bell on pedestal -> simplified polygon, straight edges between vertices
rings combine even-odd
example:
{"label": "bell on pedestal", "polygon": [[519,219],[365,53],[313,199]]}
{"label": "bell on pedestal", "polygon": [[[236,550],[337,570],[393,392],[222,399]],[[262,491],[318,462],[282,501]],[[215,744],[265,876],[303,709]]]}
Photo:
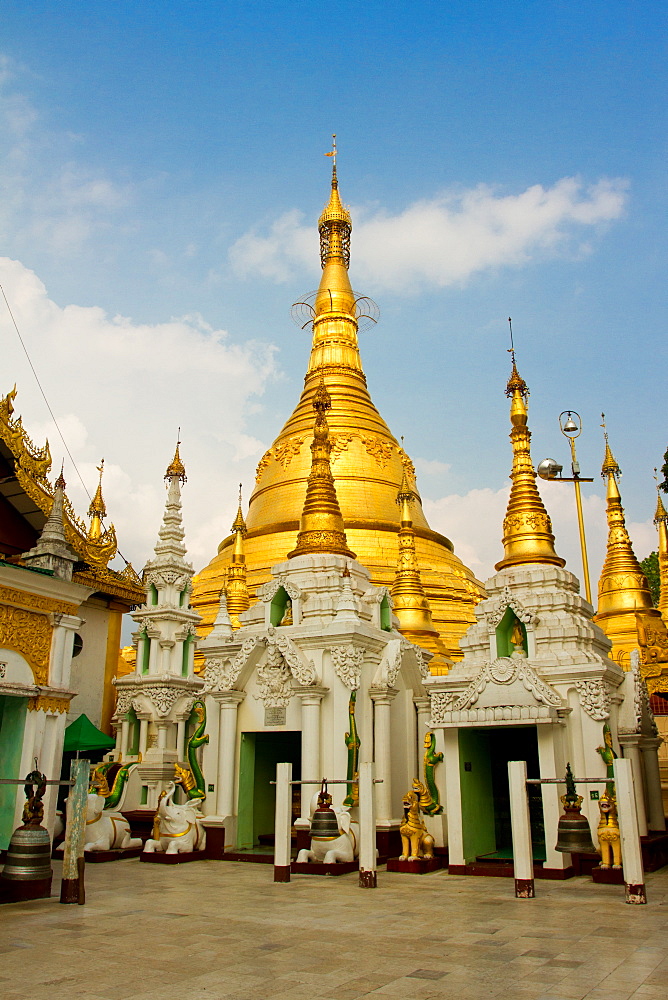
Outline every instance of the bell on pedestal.
{"label": "bell on pedestal", "polygon": [[567,764],[566,780],[567,792],[560,798],[565,810],[558,822],[558,837],[555,850],[565,853],[598,853],[591,836],[591,832],[587,818],[580,813],[582,797],[577,794],[570,764]]}
{"label": "bell on pedestal", "polygon": [[336,815],[331,806],[332,799],[327,790],[327,782],[323,779],[321,790],[318,796],[318,803],[311,822],[310,837],[320,840],[333,840],[341,836]]}
{"label": "bell on pedestal", "polygon": [[23,812],[24,825],[15,830],[7,850],[5,867],[0,876],[0,901],[15,901],[50,897],[52,874],[51,861],[51,839],[47,830],[40,825],[43,815],[42,797],[46,789],[46,777],[37,770],[27,776],[25,787],[27,799]]}

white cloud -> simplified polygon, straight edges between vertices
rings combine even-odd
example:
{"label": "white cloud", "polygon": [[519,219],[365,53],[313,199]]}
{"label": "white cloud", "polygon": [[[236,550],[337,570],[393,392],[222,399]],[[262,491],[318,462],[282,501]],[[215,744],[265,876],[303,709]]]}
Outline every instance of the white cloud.
{"label": "white cloud", "polygon": [[450,463],[445,463],[438,460],[430,460],[417,457],[413,461],[417,472],[427,475],[441,475],[447,473],[451,467]]}
{"label": "white cloud", "polygon": [[23,71],[8,57],[0,55],[0,128],[5,143],[0,163],[0,228],[5,248],[11,242],[18,246],[39,245],[56,253],[81,249],[95,231],[107,228],[120,212],[132,203],[135,194],[133,184],[120,183],[73,160],[72,151],[81,145],[82,137],[69,132],[58,134],[49,131],[27,96],[16,89]]}
{"label": "white cloud", "polygon": [[[537,184],[516,195],[501,195],[485,184],[472,189],[444,191],[431,199],[419,200],[395,215],[385,210],[353,209],[355,273],[378,288],[413,290],[425,285],[443,287],[465,281],[477,272],[502,267],[519,267],[544,254],[563,251],[583,253],[588,244],[584,241],[578,246],[576,239],[582,236],[584,227],[596,226],[618,218],[624,209],[627,183],[622,179],[603,179],[586,188],[578,178],[566,177],[547,188]],[[305,225],[302,213],[293,210],[280,216],[264,235],[256,229],[242,236],[229,251],[232,264],[239,276],[258,274],[278,282],[286,281],[296,272],[312,267],[316,259],[314,227]]]}
{"label": "white cloud", "polygon": [[[477,489],[462,495],[452,494],[436,499],[422,498],[425,514],[432,528],[444,534],[454,542],[456,555],[483,581],[494,573],[494,564],[503,558],[502,525],[507,506],[509,487],[498,489]],[[581,551],[573,491],[567,485],[541,484],[539,488],[553,525],[556,553],[566,559],[566,567],[578,577],[584,595]],[[582,498],[591,585],[595,605],[599,578],[605,557],[607,538],[606,504],[603,495],[591,494]],[[657,535],[652,520],[627,524],[635,554],[641,560],[657,546]]]}
{"label": "white cloud", "polygon": [[[189,482],[184,489],[185,522],[197,528],[186,536],[191,557],[197,566],[209,561],[235,515],[238,481],[245,481],[247,497],[256,462],[265,447],[244,428],[249,401],[261,396],[274,371],[274,348],[264,343],[236,343],[226,331],[212,329],[200,316],[193,315],[155,324],[139,324],[126,317],[109,317],[101,308],[70,305],[62,308],[50,299],[40,279],[19,262],[0,257],[0,280],[60,427],[91,495],[96,487],[99,459],[105,457],[104,492],[110,522],[114,521],[123,553],[139,570],[154,546],[165,500],[161,477],[173,454],[179,425]],[[3,349],[3,370],[10,381],[0,389],[4,395],[16,379],[19,391],[15,407],[36,444],[49,437],[56,475],[65,450],[43,402],[1,299],[0,333]],[[65,455],[65,474],[71,499],[80,515],[86,512],[90,501]]]}

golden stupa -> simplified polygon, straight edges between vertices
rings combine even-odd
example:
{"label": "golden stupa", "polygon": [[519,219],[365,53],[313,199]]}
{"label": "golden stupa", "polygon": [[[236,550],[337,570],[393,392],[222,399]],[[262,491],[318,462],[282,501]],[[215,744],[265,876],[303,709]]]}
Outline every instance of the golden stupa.
{"label": "golden stupa", "polygon": [[[348,545],[371,574],[372,584],[391,588],[395,578],[401,515],[395,499],[406,476],[414,491],[412,518],[417,558],[434,625],[444,644],[446,656],[460,659],[459,639],[474,620],[473,609],[484,594],[480,583],[454,553],[452,542],[429,527],[421,507],[413,463],[380,416],[369,395],[358,348],[358,321],[369,305],[353,292],[349,278],[351,219],[340,198],[334,157],[330,198],[319,220],[322,279],[310,309],[313,339],[304,388],[295,410],[258,465],[255,486],[249,504],[244,545],[248,590],[252,604],[260,586],[270,579],[270,569],[295,549],[310,471],[314,397],[323,383],[332,401],[329,413],[330,461]],[[192,605],[203,617],[203,632],[211,629],[234,550],[234,534],[223,540],[214,559],[195,577]]]}

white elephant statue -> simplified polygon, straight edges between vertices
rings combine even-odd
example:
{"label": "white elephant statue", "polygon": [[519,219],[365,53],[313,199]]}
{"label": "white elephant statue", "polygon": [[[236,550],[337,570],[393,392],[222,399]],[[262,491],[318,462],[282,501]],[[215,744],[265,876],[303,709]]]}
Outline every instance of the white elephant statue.
{"label": "white elephant statue", "polygon": [[174,782],[170,782],[165,791],[161,793],[154,823],[153,838],[147,840],[144,846],[144,853],[164,852],[168,854],[187,853],[204,849],[206,842],[206,831],[202,824],[203,817],[199,811],[201,800],[190,800],[180,806],[172,802],[176,787]]}
{"label": "white elephant statue", "polygon": [[[94,792],[89,792],[87,800],[87,808],[84,841],[84,850],[93,852],[117,850],[124,850],[132,848],[139,848],[143,845],[141,838],[132,838],[128,821],[119,813],[105,812],[105,797]],[[57,848],[64,851],[64,842]]]}
{"label": "white elephant statue", "polygon": [[[359,852],[359,825],[347,808],[339,808],[333,809],[331,805],[331,797],[324,786],[322,791],[312,799],[310,813],[312,826],[311,843],[310,849],[302,849],[297,856],[297,863],[321,862],[327,864],[349,862],[354,861]],[[330,834],[325,837],[320,837],[313,833],[313,819],[317,808],[321,811],[327,810],[334,814],[339,832],[339,838],[332,838]]]}

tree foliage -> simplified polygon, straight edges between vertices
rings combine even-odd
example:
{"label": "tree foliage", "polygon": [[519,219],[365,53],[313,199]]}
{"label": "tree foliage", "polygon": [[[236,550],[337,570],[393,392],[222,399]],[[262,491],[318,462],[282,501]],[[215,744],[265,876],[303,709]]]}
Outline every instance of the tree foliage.
{"label": "tree foliage", "polygon": [[668,449],[664,455],[664,463],[661,468],[661,472],[663,479],[659,484],[659,489],[661,489],[664,493],[668,493]]}
{"label": "tree foliage", "polygon": [[658,552],[653,550],[640,564],[642,569],[647,579],[654,606],[658,606],[660,595],[660,576]]}

